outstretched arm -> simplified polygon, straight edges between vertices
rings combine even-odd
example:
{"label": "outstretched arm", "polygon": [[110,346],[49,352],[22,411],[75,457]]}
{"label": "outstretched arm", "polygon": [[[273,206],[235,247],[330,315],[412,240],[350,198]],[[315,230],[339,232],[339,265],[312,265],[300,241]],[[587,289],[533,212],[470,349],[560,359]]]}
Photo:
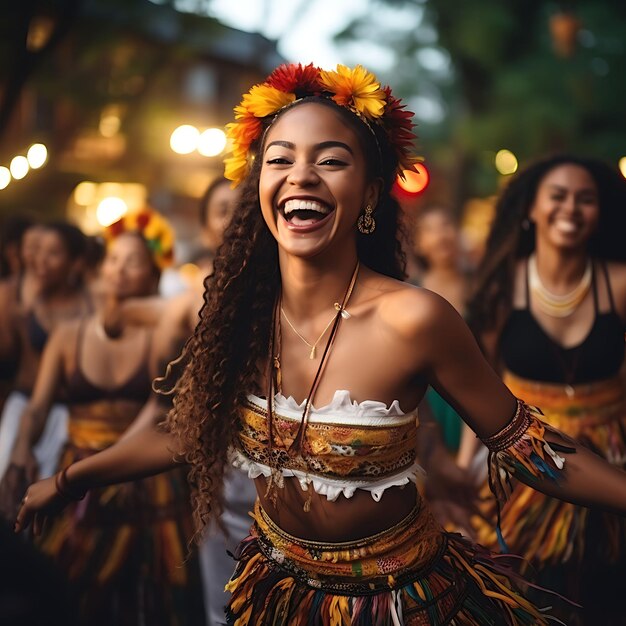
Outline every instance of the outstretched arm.
{"label": "outstretched arm", "polygon": [[[518,479],[549,495],[584,506],[595,506],[626,514],[626,473],[610,464],[554,429],[547,428],[530,412],[531,427],[519,427],[515,439],[502,449],[503,437],[497,437],[511,422],[517,410],[517,401],[483,357],[472,334],[455,310],[444,300],[433,295],[426,307],[424,327],[420,333],[420,340],[429,358],[428,366],[430,382],[451,404],[492,451],[493,460],[492,477],[494,481],[499,480],[501,471],[510,472]],[[543,469],[531,471],[519,461],[525,454],[531,463],[539,456],[544,455]],[[562,469],[557,468],[558,460],[554,460],[543,444],[544,438],[564,461]],[[496,454],[494,446],[502,448]]]}
{"label": "outstretched arm", "polygon": [[182,457],[178,450],[177,441],[174,436],[155,426],[147,425],[103,451],[72,464],[66,471],[31,485],[27,491],[16,519],[15,530],[19,532],[27,528],[32,523],[35,534],[40,534],[47,516],[56,514],[73,499],[81,499],[88,490],[95,487],[134,480],[159,473],[174,467],[182,461]]}

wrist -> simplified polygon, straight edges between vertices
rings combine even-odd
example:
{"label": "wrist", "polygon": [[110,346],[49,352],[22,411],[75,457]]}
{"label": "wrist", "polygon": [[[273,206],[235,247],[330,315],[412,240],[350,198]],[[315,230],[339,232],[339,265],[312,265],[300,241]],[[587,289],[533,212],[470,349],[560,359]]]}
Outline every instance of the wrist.
{"label": "wrist", "polygon": [[68,478],[67,473],[70,466],[68,466],[56,474],[55,479],[55,486],[58,494],[64,498],[71,501],[78,501],[83,499],[88,490],[76,484],[71,484]]}

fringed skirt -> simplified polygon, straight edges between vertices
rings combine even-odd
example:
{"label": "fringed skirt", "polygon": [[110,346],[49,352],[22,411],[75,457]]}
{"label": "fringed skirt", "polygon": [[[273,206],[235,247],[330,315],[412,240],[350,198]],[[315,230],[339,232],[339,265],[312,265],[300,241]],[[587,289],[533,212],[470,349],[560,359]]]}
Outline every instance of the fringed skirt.
{"label": "fringed skirt", "polygon": [[[39,545],[67,575],[79,607],[80,623],[91,626],[205,626],[199,568],[196,556],[189,557],[187,553],[193,530],[185,472],[181,470],[175,470],[142,480],[91,490],[84,499],[67,507],[45,532]],[[62,459],[62,468],[96,451],[69,446]]]}
{"label": "fringed skirt", "polygon": [[[626,519],[581,507],[547,496],[521,483],[517,483],[502,510],[501,527],[507,550],[520,555],[539,568],[549,565],[580,564],[585,554],[593,553],[598,562],[615,563],[626,559]],[[529,404],[540,407],[543,413],[543,420],[615,465],[624,468],[626,460],[626,415],[623,382],[617,379],[594,384],[577,386],[568,390],[563,385],[552,385],[523,380],[507,372],[503,379],[512,393]],[[493,526],[483,526],[479,534],[479,541],[493,550],[498,549],[498,541]],[[495,519],[495,504],[489,491],[485,488],[487,518]]]}
{"label": "fringed skirt", "polygon": [[523,583],[510,566],[508,557],[492,555],[482,547],[470,543],[459,535],[444,533],[422,502],[404,520],[388,530],[353,542],[324,544],[292,537],[275,525],[257,502],[251,534],[238,547],[236,570],[226,589],[232,594],[227,610],[227,623],[236,626],[375,626],[466,625],[471,626],[508,625],[546,625],[549,618],[519,594],[517,583]]}

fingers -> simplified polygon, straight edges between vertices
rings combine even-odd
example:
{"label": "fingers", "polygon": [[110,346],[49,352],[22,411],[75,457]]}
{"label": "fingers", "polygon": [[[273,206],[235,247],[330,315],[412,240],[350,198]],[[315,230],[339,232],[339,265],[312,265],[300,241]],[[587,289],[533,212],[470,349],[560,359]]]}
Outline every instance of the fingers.
{"label": "fingers", "polygon": [[33,534],[37,537],[41,536],[43,532],[45,524],[45,516],[40,512],[36,512],[33,517]]}
{"label": "fingers", "polygon": [[32,514],[27,504],[28,494],[26,494],[22,500],[21,505],[19,509],[14,527],[14,531],[18,533],[26,529],[30,525]]}

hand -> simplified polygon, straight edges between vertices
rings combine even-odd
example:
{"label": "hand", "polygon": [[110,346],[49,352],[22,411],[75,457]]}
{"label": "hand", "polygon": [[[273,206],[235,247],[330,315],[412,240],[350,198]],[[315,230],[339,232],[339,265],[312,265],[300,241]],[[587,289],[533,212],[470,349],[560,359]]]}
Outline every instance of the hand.
{"label": "hand", "polygon": [[58,514],[70,501],[58,492],[55,483],[57,477],[54,476],[32,484],[28,489],[22,501],[16,520],[14,529],[16,533],[27,529],[32,522],[34,535],[39,536],[42,532],[47,518]]}

